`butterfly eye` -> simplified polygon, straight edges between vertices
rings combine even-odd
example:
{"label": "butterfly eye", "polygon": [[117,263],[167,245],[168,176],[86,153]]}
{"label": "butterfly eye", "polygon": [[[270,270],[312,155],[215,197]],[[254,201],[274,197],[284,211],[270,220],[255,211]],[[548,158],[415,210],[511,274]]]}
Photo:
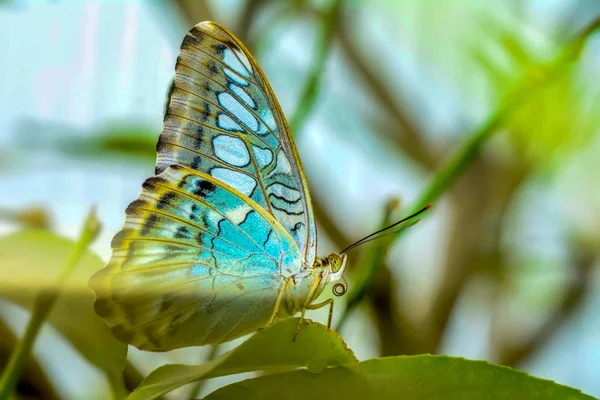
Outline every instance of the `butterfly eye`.
{"label": "butterfly eye", "polygon": [[339,272],[342,266],[342,259],[339,255],[335,254],[331,254],[325,259],[326,261],[326,265],[330,265],[331,267],[331,272],[335,274]]}

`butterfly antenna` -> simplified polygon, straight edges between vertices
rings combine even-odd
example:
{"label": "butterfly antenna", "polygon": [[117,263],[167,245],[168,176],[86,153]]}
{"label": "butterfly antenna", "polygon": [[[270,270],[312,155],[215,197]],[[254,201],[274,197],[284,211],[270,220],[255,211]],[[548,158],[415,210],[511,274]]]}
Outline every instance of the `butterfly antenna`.
{"label": "butterfly antenna", "polygon": [[347,283],[347,282],[344,276],[342,274],[341,279],[344,282],[339,282],[334,285],[332,289],[333,292],[335,296],[342,296],[346,293],[348,288]]}
{"label": "butterfly antenna", "polygon": [[397,233],[419,222],[419,219],[406,226],[399,229],[380,236],[375,236],[395,227],[418,216],[430,208],[431,208],[431,204],[403,219],[398,221],[393,224],[368,235],[365,237],[350,245],[341,251],[340,254],[343,254],[352,249],[367,242]]}

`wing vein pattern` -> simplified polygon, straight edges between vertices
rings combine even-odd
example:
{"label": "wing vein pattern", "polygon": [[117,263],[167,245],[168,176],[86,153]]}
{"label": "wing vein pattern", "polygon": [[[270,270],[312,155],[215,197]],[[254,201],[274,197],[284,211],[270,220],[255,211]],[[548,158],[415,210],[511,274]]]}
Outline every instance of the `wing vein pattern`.
{"label": "wing vein pattern", "polygon": [[[293,279],[296,299],[306,299],[312,280],[317,238],[310,196],[300,160],[281,109],[264,74],[244,45],[224,28],[211,22],[204,22],[195,26],[184,38],[177,61],[164,124],[157,146],[156,175],[145,181],[140,196],[127,207],[125,225],[112,241],[112,255],[107,265],[90,279],[90,285],[96,294],[95,309],[107,322],[117,337],[141,349],[163,351],[188,346],[223,342],[247,334],[268,323],[280,292]],[[278,310],[279,315],[293,314],[298,307],[288,300],[284,309]]]}

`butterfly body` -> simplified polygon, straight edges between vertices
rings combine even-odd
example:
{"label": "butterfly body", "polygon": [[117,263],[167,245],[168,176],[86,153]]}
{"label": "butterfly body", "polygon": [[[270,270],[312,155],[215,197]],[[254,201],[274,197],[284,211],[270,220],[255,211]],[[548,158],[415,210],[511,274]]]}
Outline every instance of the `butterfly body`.
{"label": "butterfly body", "polygon": [[322,259],[316,257],[316,231],[309,191],[300,160],[281,109],[262,71],[243,44],[225,28],[208,21],[195,26],[184,39],[175,69],[175,75],[163,128],[157,146],[156,175],[144,181],[141,196],[127,207],[125,225],[112,241],[113,254],[107,265],[90,279],[90,285],[96,293],[95,311],[105,319],[117,337],[141,349],[160,351],[189,346],[226,342],[266,326],[275,321],[315,307],[314,301],[327,283],[340,279],[346,259],[334,254]]}

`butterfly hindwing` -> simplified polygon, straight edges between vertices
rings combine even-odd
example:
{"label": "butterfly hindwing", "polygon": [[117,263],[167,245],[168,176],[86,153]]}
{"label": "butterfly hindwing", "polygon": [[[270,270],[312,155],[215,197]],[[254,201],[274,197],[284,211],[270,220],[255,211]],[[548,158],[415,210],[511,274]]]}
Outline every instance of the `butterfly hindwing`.
{"label": "butterfly hindwing", "polygon": [[282,275],[296,274],[301,266],[299,253],[293,239],[267,212],[233,188],[208,175],[183,167],[176,166],[165,169],[160,175],[147,179],[140,197],[127,208],[125,227],[112,239],[113,255],[106,268],[95,274],[90,283],[97,295],[96,310],[109,324],[117,336],[123,340],[145,350],[167,350],[184,346],[223,342],[250,332],[267,323],[274,309],[277,296],[283,283]]}
{"label": "butterfly hindwing", "polygon": [[207,174],[233,187],[256,203],[275,218],[294,239],[302,255],[304,265],[311,266],[315,258],[316,234],[309,192],[299,158],[284,117],[263,72],[243,44],[224,28],[212,22],[204,22],[195,26],[184,39],[176,65],[176,72],[163,129],[158,143],[157,174],[171,165],[185,166]]}

